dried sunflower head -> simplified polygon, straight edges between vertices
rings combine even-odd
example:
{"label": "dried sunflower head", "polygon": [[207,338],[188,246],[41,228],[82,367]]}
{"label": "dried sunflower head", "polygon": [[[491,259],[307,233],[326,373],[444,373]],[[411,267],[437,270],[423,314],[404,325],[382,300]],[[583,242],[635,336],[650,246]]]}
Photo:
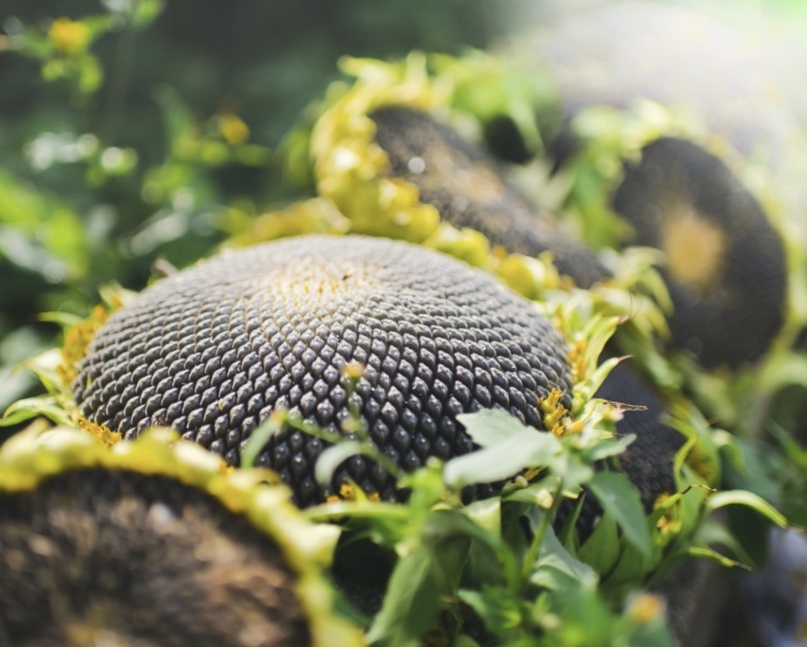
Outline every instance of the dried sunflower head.
{"label": "dried sunflower head", "polygon": [[311,535],[318,534],[289,506],[286,489],[261,483],[267,474],[228,474],[220,460],[192,445],[174,444],[175,436],[153,432],[134,443],[121,442],[111,451],[78,432],[60,429],[36,440],[23,431],[0,451],[0,639],[6,644],[35,647],[56,644],[78,647],[105,645],[136,647],[200,645],[244,647],[323,644],[324,634],[332,631],[354,645],[358,634],[331,613],[330,594],[319,572]]}
{"label": "dried sunflower head", "polygon": [[[455,416],[489,407],[505,409],[526,423],[543,429],[540,403],[553,389],[562,393],[566,409],[571,407],[571,382],[565,339],[539,311],[490,276],[446,256],[408,243],[363,237],[306,236],[264,244],[211,259],[151,286],[128,306],[114,313],[95,335],[71,388],[81,417],[132,438],[151,425],[167,426],[225,457],[230,464],[240,465],[240,452],[255,428],[275,411],[286,410],[315,425],[341,433],[354,403],[372,442],[395,463],[408,472],[424,465],[430,456],[445,460],[471,451],[474,446]],[[361,455],[349,460],[328,489],[317,484],[313,467],[324,446],[320,439],[291,428],[273,436],[260,454],[257,463],[275,470],[292,486],[298,504],[309,505],[338,490],[346,478],[386,499],[395,497],[395,479]],[[347,390],[344,372],[352,363],[362,366],[352,399]]]}

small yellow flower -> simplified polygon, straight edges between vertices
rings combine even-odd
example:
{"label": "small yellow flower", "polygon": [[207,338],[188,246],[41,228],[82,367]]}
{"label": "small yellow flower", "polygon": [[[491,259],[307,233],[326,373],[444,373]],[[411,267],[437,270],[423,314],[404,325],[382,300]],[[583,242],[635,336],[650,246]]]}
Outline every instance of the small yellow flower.
{"label": "small yellow flower", "polygon": [[347,483],[343,483],[340,487],[339,494],[343,500],[352,501],[356,500],[356,493],[355,489],[351,484]]}
{"label": "small yellow flower", "polygon": [[560,400],[563,394],[559,389],[553,388],[545,399],[541,403],[541,410],[545,415],[549,415],[553,413],[559,405]]}
{"label": "small yellow flower", "polygon": [[639,593],[633,597],[629,603],[627,611],[631,619],[638,624],[647,624],[655,621],[661,617],[665,611],[665,601],[661,596],[650,593]]}
{"label": "small yellow flower", "polygon": [[241,118],[232,113],[223,113],[218,116],[217,121],[218,130],[226,141],[231,145],[245,144],[251,134],[249,128]]}
{"label": "small yellow flower", "polygon": [[71,327],[66,331],[64,343],[61,352],[61,362],[56,368],[57,373],[61,378],[65,386],[70,386],[77,376],[77,366],[79,362],[86,354],[89,345],[98,329],[104,324],[111,311],[120,305],[116,304],[109,308],[99,305],[94,307],[88,319]]}
{"label": "small yellow flower", "polygon": [[74,54],[84,49],[90,41],[90,32],[86,24],[63,17],[57,19],[52,23],[48,33],[49,39],[60,52],[66,54]]}
{"label": "small yellow flower", "polygon": [[[658,520],[656,524],[657,529],[664,535],[679,532],[681,528],[681,522],[678,518],[677,511],[675,506],[670,506]],[[671,494],[663,493],[659,495],[654,504],[654,511],[662,506],[669,498]]]}
{"label": "small yellow flower", "polygon": [[359,380],[363,376],[364,372],[364,367],[358,362],[352,361],[344,366],[343,373],[346,378],[350,380]]}
{"label": "small yellow flower", "polygon": [[587,375],[587,365],[586,358],[587,344],[585,339],[576,339],[568,355],[568,360],[572,373],[572,378],[575,383],[583,381]]}
{"label": "small yellow flower", "polygon": [[77,423],[80,429],[95,440],[108,447],[113,446],[123,439],[120,433],[111,430],[105,425],[99,425],[92,422],[83,416],[78,416]]}
{"label": "small yellow flower", "polygon": [[553,389],[550,393],[541,403],[541,407],[545,429],[549,430],[556,436],[564,435],[565,431],[564,417],[568,410],[560,403],[563,393],[558,389]]}

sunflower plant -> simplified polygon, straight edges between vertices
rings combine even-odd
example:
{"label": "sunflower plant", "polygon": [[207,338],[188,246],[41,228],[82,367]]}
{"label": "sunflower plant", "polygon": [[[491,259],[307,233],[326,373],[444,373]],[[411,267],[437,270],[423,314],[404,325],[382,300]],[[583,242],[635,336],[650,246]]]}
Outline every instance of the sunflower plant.
{"label": "sunflower plant", "polygon": [[[335,612],[364,628],[363,642],[376,645],[510,645],[674,645],[661,589],[667,576],[685,558],[696,557],[743,569],[745,556],[741,543],[723,524],[721,509],[743,505],[783,528],[787,520],[761,497],[747,490],[721,490],[721,459],[738,447],[728,432],[713,428],[701,410],[682,394],[687,380],[655,347],[653,339],[665,333],[666,296],[649,250],[634,250],[621,256],[602,254],[614,277],[584,291],[561,279],[549,256],[532,258],[496,249],[480,232],[443,223],[436,208],[422,202],[416,186],[387,176],[387,157],[375,141],[370,111],[385,105],[403,105],[427,111],[473,136],[481,135],[484,118],[504,112],[514,120],[537,151],[543,139],[526,113],[552,108],[553,97],[543,87],[535,88],[517,71],[499,74],[507,63],[475,51],[465,59],[414,53],[400,62],[346,59],[341,66],[354,82],[339,81],[316,106],[310,123],[297,131],[286,147],[291,166],[306,166],[300,176],[313,178],[317,196],[240,222],[228,244],[235,245],[306,233],[363,233],[411,241],[451,255],[496,276],[547,315],[567,341],[574,384],[569,411],[553,392],[541,403],[546,433],[527,427],[504,412],[487,409],[459,417],[478,450],[407,474],[386,460],[382,450],[374,446],[355,411],[350,439],[305,423],[292,412],[278,411],[252,433],[233,478],[252,493],[263,485],[242,475],[271,435],[291,426],[331,443],[318,460],[317,477],[327,483],[343,460],[360,453],[377,461],[409,494],[404,502],[378,502],[348,482],[335,499],[298,514],[339,540],[328,549],[335,562],[352,545],[373,544],[383,556],[389,575],[377,591],[367,591],[378,603],[362,609],[346,594]],[[618,457],[635,438],[616,433],[623,409],[595,395],[619,358],[600,363],[601,350],[616,335],[655,378],[670,403],[668,421],[686,439],[673,464],[677,487],[645,510],[638,490],[618,468]],[[76,367],[105,317],[126,299],[126,292],[111,289],[105,303],[81,321],[63,319],[64,344],[29,363],[46,388],[46,394],[10,406],[2,422],[13,425],[40,416],[86,435],[74,446],[100,462],[137,451],[138,461],[157,464],[177,438],[158,430],[134,451],[115,432],[82,419],[70,395]],[[500,482],[497,496],[469,502],[467,486]],[[604,179],[611,179],[614,145],[601,156],[606,171],[593,195],[601,201]],[[236,122],[216,122],[226,140],[244,135]],[[358,365],[343,375],[348,393],[362,374]],[[12,447],[2,455],[8,465],[18,460]],[[583,510],[595,510],[593,523],[584,523]],[[501,78],[508,79],[506,92],[495,94]],[[270,512],[254,510],[256,524]]]}

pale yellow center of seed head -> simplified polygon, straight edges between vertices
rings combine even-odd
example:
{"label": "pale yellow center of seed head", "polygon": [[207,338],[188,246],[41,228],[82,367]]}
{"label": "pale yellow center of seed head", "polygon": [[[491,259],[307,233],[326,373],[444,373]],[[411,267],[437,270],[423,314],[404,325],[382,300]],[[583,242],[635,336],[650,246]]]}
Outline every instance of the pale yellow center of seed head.
{"label": "pale yellow center of seed head", "polygon": [[383,281],[373,275],[364,264],[345,262],[336,267],[326,266],[316,263],[305,266],[293,266],[273,274],[266,279],[269,292],[295,309],[306,310],[312,307],[324,307],[335,306],[348,298],[355,299],[372,293],[383,286]]}
{"label": "pale yellow center of seed head", "polygon": [[667,266],[670,273],[678,282],[692,286],[705,293],[718,284],[726,243],[725,234],[721,229],[704,218],[691,207],[680,205],[665,216],[662,231],[661,246],[667,257]]}

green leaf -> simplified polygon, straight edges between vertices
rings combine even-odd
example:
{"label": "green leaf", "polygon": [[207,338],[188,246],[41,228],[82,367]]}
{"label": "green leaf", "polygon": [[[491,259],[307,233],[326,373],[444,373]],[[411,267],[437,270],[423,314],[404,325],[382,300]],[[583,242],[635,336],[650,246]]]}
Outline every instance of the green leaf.
{"label": "green leaf", "polygon": [[39,314],[38,319],[41,321],[54,323],[59,325],[64,329],[82,322],[87,318],[70,313],[64,312],[44,312]]}
{"label": "green leaf", "polygon": [[601,574],[609,573],[619,559],[620,552],[619,537],[615,520],[610,512],[606,512],[599,521],[592,533],[578,551],[579,558]]}
{"label": "green leaf", "polygon": [[400,560],[394,570],[381,608],[367,634],[366,639],[369,644],[383,645],[387,647],[418,647],[421,643],[420,638],[430,627],[439,610],[438,590],[434,583],[433,562],[431,552],[421,547]]}
{"label": "green leaf", "polygon": [[587,495],[583,492],[575,499],[570,499],[570,501],[574,501],[574,505],[570,513],[568,513],[562,527],[557,532],[559,539],[567,550],[574,551],[577,544],[578,535],[577,526]]}
{"label": "green leaf", "polygon": [[573,557],[563,546],[550,526],[546,532],[539,556],[529,579],[531,583],[555,591],[581,587],[591,591],[597,587],[598,576],[592,567]]}
{"label": "green leaf", "polygon": [[781,528],[787,528],[788,522],[784,515],[777,510],[769,503],[757,495],[751,492],[743,490],[731,490],[719,492],[709,497],[706,503],[706,510],[708,514],[718,509],[732,505],[740,505],[745,506],[755,511]]}
{"label": "green leaf", "polygon": [[801,470],[807,471],[807,447],[800,444],[788,430],[771,420],[769,427],[772,434],[780,443],[788,458],[795,462]]}
{"label": "green leaf", "polygon": [[754,564],[755,561],[735,534],[728,528],[723,520],[707,519],[700,526],[697,533],[697,543],[711,547],[722,546],[729,550],[736,558],[746,564]]}
{"label": "green leaf", "polygon": [[90,94],[97,90],[103,81],[104,75],[101,65],[96,57],[90,54],[86,54],[77,60],[78,84],[79,91],[84,94]]}
{"label": "green leaf", "polygon": [[622,360],[615,357],[601,363],[601,354],[606,344],[612,337],[616,329],[618,321],[615,317],[605,318],[598,316],[593,318],[585,328],[587,372],[590,376],[587,381],[586,396],[591,399],[601,386],[607,376]]}
{"label": "green leaf", "polygon": [[469,518],[478,526],[487,531],[499,536],[501,528],[501,500],[498,496],[473,502],[463,507],[460,512]]}
{"label": "green leaf", "polygon": [[18,372],[3,368],[0,364],[0,411],[27,394],[35,384],[35,380],[34,376],[26,372]]}
{"label": "green leaf", "polygon": [[57,369],[62,360],[60,349],[56,348],[51,348],[19,364],[20,367],[31,371],[38,378],[49,394],[53,395],[63,393],[65,386],[61,377]]}
{"label": "green leaf", "polygon": [[605,586],[611,589],[618,587],[623,587],[626,585],[630,588],[635,588],[637,583],[641,582],[644,576],[649,570],[651,565],[635,546],[629,543],[620,542],[622,551],[615,567],[608,574],[604,576],[603,582]]}
{"label": "green leaf", "polygon": [[483,409],[478,412],[458,415],[457,420],[465,427],[466,431],[477,445],[484,448],[493,446],[519,433],[526,433],[533,434],[535,430],[526,426],[508,412],[500,409]]}
{"label": "green leaf", "polygon": [[[589,481],[594,477],[595,472],[592,466],[579,455],[569,451],[565,451],[560,453],[549,461],[549,468],[555,474],[562,477],[563,481],[564,495],[573,498],[577,497],[580,486]],[[571,439],[573,443],[575,439]]]}
{"label": "green leaf", "polygon": [[483,622],[488,630],[498,635],[518,628],[522,622],[522,600],[513,595],[512,591],[503,587],[485,587],[481,591],[465,590],[460,590],[457,595],[462,601],[470,606]]}
{"label": "green leaf", "polygon": [[[780,497],[781,485],[781,474],[771,465],[770,461],[774,454],[770,451],[770,447],[747,439],[734,438],[731,443],[720,448],[725,462],[726,481],[731,488],[751,491],[767,500],[776,500]],[[775,433],[771,425],[771,430]]]}
{"label": "green leaf", "polygon": [[627,541],[633,545],[644,558],[649,558],[652,550],[652,541],[647,521],[638,491],[625,475],[617,472],[598,472],[590,482],[588,486],[600,502],[605,510],[612,514],[622,530]]}
{"label": "green leaf", "polygon": [[468,560],[462,574],[462,584],[467,587],[475,586],[508,585],[513,589],[518,588],[514,585],[519,575],[519,565],[513,553],[500,542],[498,546],[494,548],[491,542],[472,541],[468,551]]}
{"label": "green leaf", "polygon": [[[458,588],[469,558],[469,549],[471,545],[471,538],[462,531],[467,527],[475,527],[468,519],[459,514],[442,511],[438,511],[430,516],[424,527],[423,538],[423,544],[429,549],[432,556],[432,564],[431,569],[434,586],[439,594],[453,594]],[[474,528],[474,534],[478,534],[478,528]]]}
{"label": "green leaf", "polygon": [[765,371],[762,376],[764,392],[775,392],[791,385],[796,385],[807,389],[807,357],[803,354],[789,354],[786,356],[778,358],[775,364],[775,371]]}
{"label": "green leaf", "polygon": [[585,452],[586,459],[593,463],[623,453],[626,449],[636,438],[636,434],[627,434],[629,435],[620,436],[600,441],[593,447]]}
{"label": "green leaf", "polygon": [[451,460],[445,465],[444,476],[446,483],[455,487],[460,487],[474,483],[485,483],[499,481],[513,477],[520,471],[528,467],[536,467],[546,465],[556,456],[562,452],[562,446],[556,438],[548,433],[535,430],[529,430],[513,434],[493,445]]}
{"label": "green leaf", "polygon": [[72,421],[69,415],[54,396],[38,396],[17,401],[8,407],[0,421],[0,427],[12,426],[41,415],[60,425],[72,426]]}
{"label": "green leaf", "polygon": [[86,26],[91,36],[90,43],[115,27],[115,21],[110,15],[97,15],[95,16],[88,16],[81,20],[81,23]]}
{"label": "green leaf", "polygon": [[524,487],[517,488],[503,495],[503,499],[509,502],[515,502],[524,503],[537,506],[544,509],[550,509],[554,501],[554,497],[559,485],[560,479],[557,475],[550,474],[545,477]]}
{"label": "green leaf", "polygon": [[751,570],[750,567],[742,563],[731,559],[719,553],[713,549],[705,546],[693,546],[686,549],[686,554],[690,556],[708,559],[714,561],[727,568],[740,568],[744,570]]}
{"label": "green leaf", "polygon": [[[445,571],[445,564],[453,563],[456,574],[485,583],[494,582],[498,583],[503,579],[509,582],[516,582],[519,573],[517,560],[502,540],[500,529],[499,498],[493,498],[480,502],[470,513],[466,507],[457,512],[437,511],[430,513],[423,527],[423,543],[436,547],[434,554],[441,563],[445,562],[441,568]],[[446,539],[453,541],[460,537],[465,543],[460,551],[457,547],[451,548]],[[462,554],[463,562],[458,568],[455,555]]]}

